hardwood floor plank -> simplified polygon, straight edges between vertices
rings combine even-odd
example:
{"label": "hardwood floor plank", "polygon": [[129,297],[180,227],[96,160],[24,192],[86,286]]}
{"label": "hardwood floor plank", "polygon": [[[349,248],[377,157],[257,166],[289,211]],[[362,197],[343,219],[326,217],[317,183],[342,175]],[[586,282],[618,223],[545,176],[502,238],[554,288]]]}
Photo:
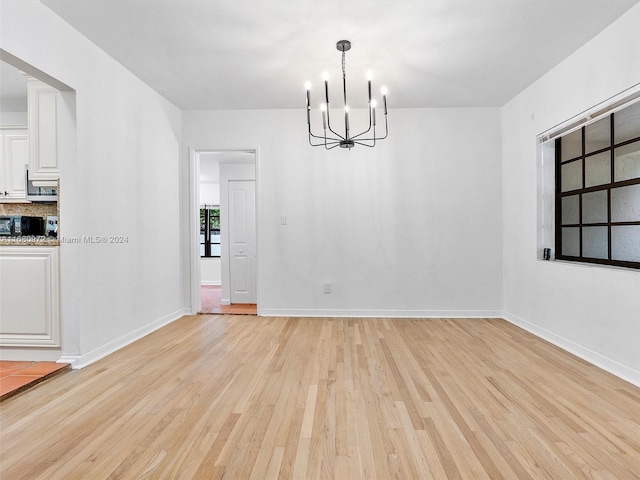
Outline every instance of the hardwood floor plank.
{"label": "hardwood floor plank", "polygon": [[640,479],[640,390],[500,319],[271,318],[250,316],[187,316],[80,371],[72,371],[7,400],[0,405],[0,476],[1,480],[136,479],[378,479],[566,479]]}

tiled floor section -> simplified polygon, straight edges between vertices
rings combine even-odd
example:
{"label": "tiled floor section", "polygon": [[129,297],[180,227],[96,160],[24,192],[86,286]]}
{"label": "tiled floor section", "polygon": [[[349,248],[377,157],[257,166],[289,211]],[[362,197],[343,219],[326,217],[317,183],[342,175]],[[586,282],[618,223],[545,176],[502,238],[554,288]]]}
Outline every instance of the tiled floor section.
{"label": "tiled floor section", "polygon": [[257,315],[257,309],[256,304],[243,304],[221,305],[221,286],[206,285],[201,287],[201,304],[202,304],[200,313],[211,314],[227,314],[250,315]]}
{"label": "tiled floor section", "polygon": [[18,361],[3,361],[0,361],[0,401],[7,399],[14,395],[70,368],[69,364],[62,363],[48,362]]}

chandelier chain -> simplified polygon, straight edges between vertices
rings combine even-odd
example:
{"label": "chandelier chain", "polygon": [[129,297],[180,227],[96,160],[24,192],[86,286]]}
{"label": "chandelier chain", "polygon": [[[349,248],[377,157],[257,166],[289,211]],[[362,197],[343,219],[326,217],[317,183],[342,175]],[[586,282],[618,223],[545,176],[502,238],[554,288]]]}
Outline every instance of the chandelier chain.
{"label": "chandelier chain", "polygon": [[343,50],[342,53],[342,62],[343,82],[343,91],[344,101],[345,107],[347,104],[346,83],[346,65],[345,54],[345,50]]}

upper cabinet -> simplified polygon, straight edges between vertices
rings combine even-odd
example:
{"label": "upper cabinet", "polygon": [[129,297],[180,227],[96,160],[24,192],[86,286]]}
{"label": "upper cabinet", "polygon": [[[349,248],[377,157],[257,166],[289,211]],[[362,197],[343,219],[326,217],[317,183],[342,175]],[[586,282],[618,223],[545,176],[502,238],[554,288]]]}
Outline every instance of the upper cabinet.
{"label": "upper cabinet", "polygon": [[60,176],[58,157],[57,123],[59,96],[59,91],[38,80],[28,80],[28,114],[29,136],[29,179],[40,182],[43,187],[48,183],[54,185]]}
{"label": "upper cabinet", "polygon": [[29,159],[28,153],[29,149],[29,139],[28,132],[26,127],[0,127],[0,203],[15,202],[25,202],[25,169]]}

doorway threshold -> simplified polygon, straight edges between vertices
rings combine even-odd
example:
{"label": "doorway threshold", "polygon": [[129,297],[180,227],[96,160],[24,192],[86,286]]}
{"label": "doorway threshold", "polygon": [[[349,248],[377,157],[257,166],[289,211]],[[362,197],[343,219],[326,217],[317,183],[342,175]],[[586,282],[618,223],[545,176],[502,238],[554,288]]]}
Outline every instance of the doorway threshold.
{"label": "doorway threshold", "polygon": [[221,287],[218,285],[201,285],[201,310],[197,313],[204,314],[220,314],[243,315],[257,315],[257,304],[241,304],[221,305]]}

